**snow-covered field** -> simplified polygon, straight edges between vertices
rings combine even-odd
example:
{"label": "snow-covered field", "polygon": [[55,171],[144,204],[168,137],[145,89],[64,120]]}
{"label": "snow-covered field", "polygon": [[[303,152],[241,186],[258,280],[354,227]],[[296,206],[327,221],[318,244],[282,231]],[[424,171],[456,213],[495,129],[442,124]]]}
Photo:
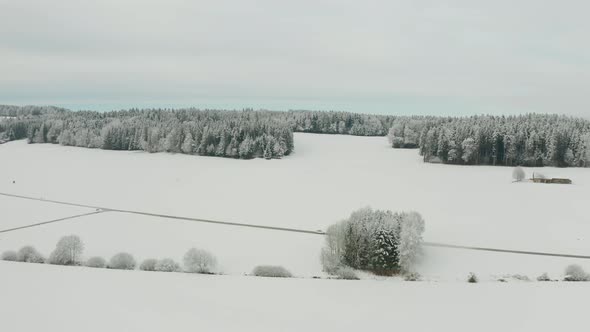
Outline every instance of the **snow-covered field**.
{"label": "snow-covered field", "polygon": [[[590,222],[585,207],[590,196],[590,169],[541,169],[548,176],[572,178],[575,185],[547,185],[511,182],[511,169],[502,167],[466,167],[423,163],[415,150],[396,150],[389,148],[385,138],[302,134],[296,134],[296,153],[281,160],[239,160],[181,155],[96,150],[50,145],[29,145],[22,141],[0,145],[0,191],[57,200],[71,201],[93,205],[228,221],[318,230],[346,217],[354,210],[369,205],[375,208],[397,210],[417,210],[426,218],[425,240],[465,245],[580,254],[590,254]],[[15,249],[26,244],[32,244],[47,255],[61,236],[72,233],[80,235],[86,244],[86,256],[100,255],[108,257],[118,251],[129,251],[140,260],[147,257],[171,257],[179,260],[189,247],[196,246],[210,250],[219,257],[221,272],[232,274],[248,273],[257,264],[283,264],[299,276],[319,275],[321,271],[318,256],[323,243],[323,236],[213,225],[109,212],[1,235],[0,250]],[[426,258],[419,270],[429,277],[446,279],[463,278],[469,270],[481,274],[530,273],[532,277],[545,271],[558,275],[573,260],[464,251],[452,249],[428,249]],[[1,197],[1,229],[91,211],[86,209]]]}
{"label": "snow-covered field", "polygon": [[[219,259],[221,277],[85,269],[0,262],[0,325],[32,330],[23,316],[28,309],[57,329],[84,326],[84,330],[108,330],[108,326],[126,326],[122,330],[150,330],[202,328],[206,330],[315,330],[315,326],[328,326],[330,330],[356,330],[392,321],[410,331],[429,331],[428,326],[454,326],[453,331],[523,331],[560,330],[581,325],[581,294],[589,286],[560,283],[493,282],[494,278],[506,274],[524,274],[533,279],[543,272],[560,279],[567,264],[578,263],[590,271],[590,261],[572,259],[428,248],[418,269],[431,283],[410,283],[397,280],[365,280],[358,282],[307,279],[275,280],[240,276],[260,264],[280,264],[302,278],[322,274],[318,258],[324,237],[317,235],[215,225],[109,212],[54,224],[0,234],[0,252],[31,244],[47,256],[62,235],[78,234],[86,244],[85,257],[100,255],[107,258],[119,251],[131,252],[138,259],[171,257],[179,262],[187,249],[194,246],[212,251]],[[245,223],[318,230],[348,216],[354,210],[366,206],[397,211],[417,210],[426,220],[425,240],[452,244],[586,255],[590,254],[590,220],[587,206],[590,195],[590,169],[540,169],[546,176],[572,178],[574,185],[548,185],[512,182],[510,167],[466,167],[423,163],[415,150],[389,149],[386,138],[295,134],[296,153],[281,160],[239,160],[181,155],[96,150],[50,145],[29,145],[22,141],[0,145],[0,192],[4,192],[107,207]],[[0,196],[0,230],[17,226],[93,211],[86,209]],[[44,311],[62,296],[70,316],[56,317]],[[464,282],[468,272],[474,271],[484,282],[474,286]],[[424,322],[419,318],[423,311],[432,315]],[[113,303],[106,308],[98,307],[96,303]]]}
{"label": "snow-covered field", "polygon": [[542,331],[583,331],[587,323],[587,298],[588,286],[583,283],[482,283],[478,284],[456,283],[416,283],[391,280],[378,282],[369,280],[353,281],[303,279],[278,279],[234,276],[213,276],[172,273],[125,271],[0,262],[0,325],[3,331],[85,331],[89,332],[120,331],[130,332],[165,331],[357,331],[383,330],[410,331],[460,331],[501,332]]}

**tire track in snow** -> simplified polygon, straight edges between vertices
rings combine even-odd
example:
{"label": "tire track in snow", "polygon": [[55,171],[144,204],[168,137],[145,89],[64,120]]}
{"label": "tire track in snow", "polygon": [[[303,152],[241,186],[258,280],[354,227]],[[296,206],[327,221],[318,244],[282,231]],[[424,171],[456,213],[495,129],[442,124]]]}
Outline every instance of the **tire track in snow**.
{"label": "tire track in snow", "polygon": [[430,242],[423,242],[423,246],[436,247],[471,250],[482,251],[497,252],[502,253],[521,254],[528,255],[549,256],[556,257],[573,258],[586,259],[590,259],[590,256],[569,254],[553,253],[544,252],[528,251],[517,250],[503,249],[493,248],[479,247],[456,245],[449,244]]}
{"label": "tire track in snow", "polygon": [[[1,197],[2,196],[45,202],[70,206],[98,209],[98,211],[76,216],[68,217],[56,220],[20,227],[16,229],[36,226],[53,222],[95,214],[103,212],[115,212],[133,214],[162,218],[179,220],[199,222],[233,226],[254,228],[271,230],[293,232],[320,235],[324,236],[326,233],[320,230],[316,231],[292,228],[278,227],[253,224],[221,221],[163,214],[121,209],[117,209],[104,207],[67,202],[6,193],[0,193]],[[456,245],[432,242],[424,242],[423,245],[429,247],[435,247],[492,252],[515,254],[545,256],[569,258],[590,259],[590,256],[584,255],[579,255],[531,251],[505,249],[481,247]]]}
{"label": "tire track in snow", "polygon": [[70,216],[60,218],[47,221],[41,222],[36,223],[12,228],[0,230],[0,234],[19,230],[48,224],[55,223],[62,221],[69,220],[82,217],[87,216],[93,215],[105,212],[107,211],[95,211],[93,212],[92,212],[81,214]]}

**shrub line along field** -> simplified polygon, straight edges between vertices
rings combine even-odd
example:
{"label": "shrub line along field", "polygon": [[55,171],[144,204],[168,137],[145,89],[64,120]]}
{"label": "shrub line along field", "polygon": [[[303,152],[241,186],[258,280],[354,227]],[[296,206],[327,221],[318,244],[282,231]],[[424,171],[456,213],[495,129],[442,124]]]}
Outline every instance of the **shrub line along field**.
{"label": "shrub line along field", "polygon": [[[316,231],[292,228],[266,226],[261,225],[221,221],[179,216],[137,211],[110,208],[84,204],[46,199],[0,192],[0,195],[10,197],[51,203],[72,206],[97,209],[97,211],[60,218],[48,221],[40,222],[24,226],[0,230],[0,233],[4,233],[32,227],[40,226],[48,224],[87,216],[107,212],[114,212],[134,214],[171,219],[209,223],[230,226],[246,227],[289,232],[293,232],[320,235],[324,236],[326,233],[320,229]],[[486,251],[513,254],[533,255],[557,257],[585,259],[590,259],[589,255],[575,255],[571,254],[529,251],[469,246],[430,242],[423,242],[422,246],[470,250]]]}

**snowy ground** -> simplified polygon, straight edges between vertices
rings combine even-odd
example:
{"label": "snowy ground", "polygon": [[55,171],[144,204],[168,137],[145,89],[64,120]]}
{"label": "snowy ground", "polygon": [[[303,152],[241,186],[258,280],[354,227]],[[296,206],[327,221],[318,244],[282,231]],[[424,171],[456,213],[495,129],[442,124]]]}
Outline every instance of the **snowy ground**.
{"label": "snowy ground", "polygon": [[[232,227],[109,212],[48,225],[0,234],[0,252],[32,244],[47,256],[61,235],[80,234],[86,245],[85,257],[100,255],[107,258],[119,251],[129,251],[138,259],[171,257],[179,261],[186,250],[193,246],[211,250],[218,258],[223,276],[208,276],[104,270],[0,262],[0,325],[12,331],[34,331],[42,324],[53,330],[104,331],[108,330],[135,331],[185,330],[228,331],[310,331],[314,330],[355,331],[394,325],[406,331],[552,331],[583,327],[585,284],[492,281],[506,274],[524,274],[533,279],[544,271],[559,279],[566,265],[577,262],[590,271],[590,261],[583,260],[429,248],[418,269],[429,282],[411,283],[393,279],[346,281],[304,279],[278,280],[241,276],[260,264],[281,264],[300,277],[322,275],[318,257],[324,238],[318,235]],[[500,167],[462,167],[422,163],[415,150],[390,150],[384,138],[296,134],[296,153],[282,160],[238,160],[180,155],[106,151],[47,145],[29,145],[21,141],[0,145],[0,192],[109,207],[266,225],[319,230],[349,215],[352,211],[368,205],[382,209],[419,211],[426,219],[425,241],[586,255],[590,254],[590,223],[587,212],[587,201],[590,196],[590,169],[542,169],[545,176],[573,178],[574,185],[547,185],[511,182],[511,169]],[[0,230],[92,211],[88,209],[0,196]],[[467,284],[464,279],[471,270],[484,281],[476,285]]]}
{"label": "snowy ground", "polygon": [[[502,167],[466,167],[423,163],[415,150],[396,150],[388,148],[386,138],[296,134],[296,153],[282,160],[238,160],[181,155],[96,150],[50,145],[29,145],[22,141],[0,145],[0,192],[4,192],[111,207],[239,222],[317,230],[348,216],[353,210],[369,205],[375,208],[419,211],[425,217],[427,225],[425,240],[457,244],[580,254],[590,254],[590,225],[585,206],[590,195],[590,169],[542,169],[546,176],[572,178],[575,185],[548,185],[511,182],[511,169]],[[31,244],[48,255],[59,237],[65,234],[79,234],[86,243],[86,256],[101,255],[107,257],[118,251],[130,251],[140,260],[147,257],[170,257],[179,260],[189,247],[196,246],[210,250],[218,256],[222,273],[245,274],[258,264],[283,264],[299,276],[321,275],[318,255],[323,242],[322,236],[203,224],[116,213],[105,213],[0,235],[0,251]],[[566,265],[577,260],[462,251],[454,249],[428,249],[426,257],[419,270],[430,279],[463,280],[469,270],[481,274],[484,279],[496,274],[511,273],[530,274],[531,278],[545,271],[558,277]],[[91,211],[87,209],[0,197],[0,228],[6,228]],[[590,269],[590,262],[578,261]]]}
{"label": "snowy ground", "polygon": [[4,262],[0,262],[0,325],[4,330],[14,332],[29,331],[142,331],[359,331],[391,329],[404,332],[457,331],[501,332],[544,331],[583,331],[587,323],[587,285],[583,283],[509,283],[487,282],[476,284],[448,282],[439,283],[427,282],[414,283],[391,280],[377,282],[372,280],[354,281],[299,279],[278,279],[232,276],[213,276],[133,271],[120,271]]}

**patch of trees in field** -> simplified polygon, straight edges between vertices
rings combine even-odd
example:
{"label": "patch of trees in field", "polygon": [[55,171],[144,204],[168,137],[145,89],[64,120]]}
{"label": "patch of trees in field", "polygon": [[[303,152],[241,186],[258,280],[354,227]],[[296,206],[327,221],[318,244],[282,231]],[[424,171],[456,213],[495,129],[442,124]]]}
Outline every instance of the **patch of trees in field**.
{"label": "patch of trees in field", "polygon": [[387,135],[393,148],[418,147],[425,162],[439,162],[449,164],[527,166],[590,167],[590,121],[584,119],[558,115],[529,114],[518,116],[429,117],[409,119],[397,118]]}
{"label": "patch of trees in field", "polygon": [[322,250],[321,257],[322,266],[326,272],[338,275],[341,268],[349,268],[367,271],[382,275],[388,275],[413,272],[413,267],[421,253],[422,235],[426,225],[420,214],[413,212],[394,213],[390,211],[382,211],[369,208],[363,208],[352,213],[348,219],[329,227],[326,233],[326,247]]}
{"label": "patch of trees in field", "polygon": [[168,152],[247,159],[262,157],[267,159],[280,158],[291,153],[294,147],[292,130],[285,122],[275,118],[272,112],[262,111],[222,111],[189,109],[175,110],[141,110],[133,109],[128,111],[98,112],[85,111],[77,112],[65,111],[44,113],[36,117],[20,117],[6,119],[0,123],[0,132],[9,140],[28,138],[30,143],[58,143],[63,145],[114,150],[144,150],[150,152]]}

